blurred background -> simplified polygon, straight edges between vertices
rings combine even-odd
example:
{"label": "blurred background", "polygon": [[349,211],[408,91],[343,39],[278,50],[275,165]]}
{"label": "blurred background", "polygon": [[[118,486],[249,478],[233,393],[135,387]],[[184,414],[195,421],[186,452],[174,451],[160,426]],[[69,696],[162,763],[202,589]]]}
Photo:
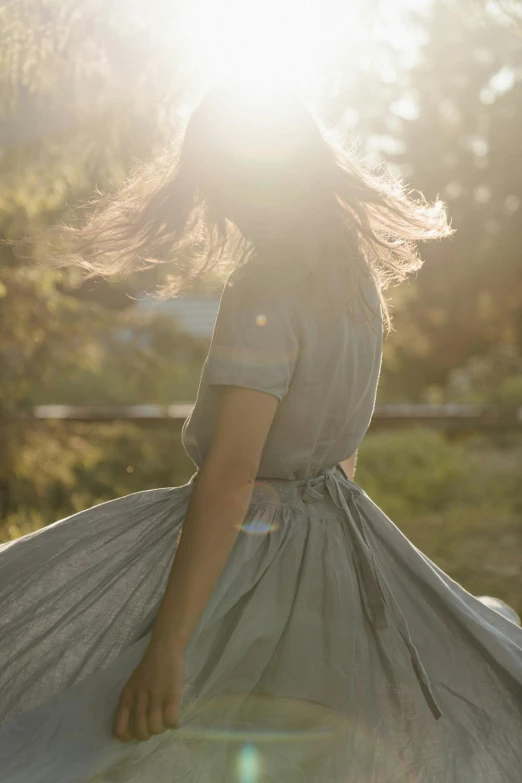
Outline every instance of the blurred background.
{"label": "blurred background", "polygon": [[[445,200],[455,233],[454,238],[419,247],[426,264],[412,279],[387,291],[394,310],[394,331],[386,341],[376,415],[359,453],[356,480],[413,542],[472,593],[497,595],[522,612],[522,4],[516,0],[348,0],[239,2],[230,0],[5,0],[0,5],[0,114],[0,237],[22,237],[60,220],[93,192],[119,186],[137,159],[149,159],[162,149],[206,89],[219,77],[242,71],[254,81],[269,78],[291,82],[322,121],[358,143],[367,163],[382,164],[428,198]],[[185,483],[194,470],[179,441],[183,418],[193,402],[216,315],[220,289],[215,279],[182,299],[155,304],[149,296],[169,265],[122,280],[83,280],[79,270],[58,270],[30,264],[24,249],[0,245],[0,541],[13,539],[95,504],[139,490]],[[102,406],[100,415],[62,417],[64,409],[45,406]],[[139,418],[129,421],[122,406],[173,406],[132,409]],[[456,424],[451,413],[468,410],[475,415]],[[481,410],[501,412],[498,420],[480,414]]]}

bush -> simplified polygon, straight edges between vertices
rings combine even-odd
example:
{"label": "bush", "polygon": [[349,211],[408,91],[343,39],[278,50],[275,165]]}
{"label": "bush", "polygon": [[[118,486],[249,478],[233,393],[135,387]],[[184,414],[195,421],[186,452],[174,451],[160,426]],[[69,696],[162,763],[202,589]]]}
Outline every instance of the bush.
{"label": "bush", "polygon": [[413,543],[471,593],[478,595],[489,594],[505,600],[521,614],[522,608],[520,581],[522,570],[522,436],[512,437],[513,446],[501,449],[484,437],[478,435],[464,442],[448,440],[444,434],[421,427],[397,433],[369,433],[362,444],[355,479]]}

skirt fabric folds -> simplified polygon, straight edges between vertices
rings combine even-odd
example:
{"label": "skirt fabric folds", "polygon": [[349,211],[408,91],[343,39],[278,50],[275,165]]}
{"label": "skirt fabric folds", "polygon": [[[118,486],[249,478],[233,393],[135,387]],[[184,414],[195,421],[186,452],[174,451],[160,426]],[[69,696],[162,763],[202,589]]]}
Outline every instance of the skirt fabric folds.
{"label": "skirt fabric folds", "polygon": [[0,548],[0,767],[4,783],[313,783],[520,783],[522,764],[522,628],[464,590],[411,543],[357,484],[335,467],[316,477],[300,481],[258,480],[240,534],[188,648],[179,728],[142,742],[122,743],[111,734],[119,693],[144,652],[165,585],[194,484],[142,491],[89,508]]}

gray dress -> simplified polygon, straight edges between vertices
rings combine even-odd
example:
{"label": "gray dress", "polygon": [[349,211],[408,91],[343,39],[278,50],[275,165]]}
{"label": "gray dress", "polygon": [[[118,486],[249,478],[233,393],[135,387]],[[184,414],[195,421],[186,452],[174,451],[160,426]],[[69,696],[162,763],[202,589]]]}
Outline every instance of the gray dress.
{"label": "gray dress", "polygon": [[186,485],[142,491],[98,505],[0,547],[0,766],[3,783],[397,783],[520,783],[522,771],[522,631],[510,609],[474,598],[414,546],[357,483],[348,479],[339,465],[360,445],[373,413],[382,356],[382,321],[377,293],[369,277],[362,284],[369,309],[360,304],[349,314],[336,271],[325,272],[323,284],[280,274],[277,291],[265,286],[261,269],[253,263],[229,276],[193,410],[183,428],[183,445],[199,470],[212,437],[219,385],[238,385],[271,393],[281,400],[264,449],[252,500],[235,545],[188,648],[179,728],[143,742],[122,743],[110,733],[120,692],[146,648],[198,471]]}

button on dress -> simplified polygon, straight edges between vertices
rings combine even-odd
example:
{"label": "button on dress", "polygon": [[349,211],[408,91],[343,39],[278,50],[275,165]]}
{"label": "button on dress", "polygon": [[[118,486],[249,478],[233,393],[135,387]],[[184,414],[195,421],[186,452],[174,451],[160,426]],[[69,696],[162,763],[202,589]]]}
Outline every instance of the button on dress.
{"label": "button on dress", "polygon": [[[383,324],[377,291],[370,275],[361,277],[360,295],[350,308],[345,299],[345,279],[338,268],[326,267],[321,278],[252,262],[232,272],[224,286],[217,320],[192,411],[183,426],[182,441],[197,470],[186,485],[141,491],[90,508],[0,547],[0,767],[4,783],[349,783],[520,783],[522,771],[522,631],[515,613],[503,603],[475,598],[415,547],[358,483],[347,478],[340,464],[358,449],[372,418],[382,360]],[[142,742],[120,743],[110,731],[121,690],[143,654],[165,586],[191,494],[213,435],[220,389],[231,384],[275,395],[279,403],[262,455],[251,502],[234,547],[188,647],[179,728]]]}

